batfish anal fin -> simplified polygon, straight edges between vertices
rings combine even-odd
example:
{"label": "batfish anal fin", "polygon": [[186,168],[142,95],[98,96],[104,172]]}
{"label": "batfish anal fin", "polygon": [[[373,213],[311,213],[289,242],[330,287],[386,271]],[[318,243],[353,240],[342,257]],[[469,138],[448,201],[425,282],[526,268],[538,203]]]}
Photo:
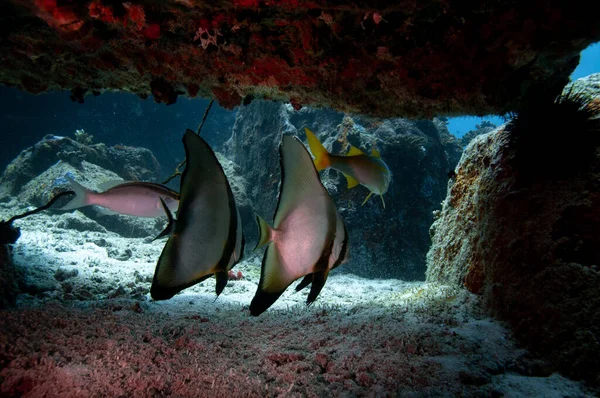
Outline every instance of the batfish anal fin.
{"label": "batfish anal fin", "polygon": [[372,196],[373,192],[371,191],[367,196],[361,205],[361,206],[365,206],[363,205],[368,201],[371,196]]}
{"label": "batfish anal fin", "polygon": [[171,212],[162,197],[160,198],[159,198],[162,206],[168,218],[168,223],[165,229],[158,235],[153,239],[153,241],[165,236],[171,235],[174,229],[175,224],[175,220]]}
{"label": "batfish anal fin", "polygon": [[343,174],[347,180],[348,189],[351,189],[361,184],[353,177],[345,173]]}
{"label": "batfish anal fin", "polygon": [[314,302],[325,284],[329,271],[328,267],[329,259],[332,253],[335,242],[335,234],[326,245],[319,259],[314,267],[315,271],[312,275],[311,279],[312,283],[310,292],[307,298],[307,304],[309,305]]}
{"label": "batfish anal fin", "polygon": [[300,291],[309,285],[310,285],[313,279],[313,273],[306,275],[300,283],[296,286],[295,291],[298,292]]}
{"label": "batfish anal fin", "polygon": [[217,297],[221,294],[228,282],[228,271],[219,271],[215,273],[216,283],[216,293]]}
{"label": "batfish anal fin", "polygon": [[351,145],[349,150],[346,156],[354,156],[365,155],[365,153],[361,150],[358,148]]}
{"label": "batfish anal fin", "polygon": [[253,316],[258,316],[268,309],[283,293],[294,280],[287,281],[283,280],[284,274],[281,273],[282,267],[280,263],[281,259],[278,253],[277,245],[273,244],[268,246],[264,254],[262,263],[261,276],[257,291],[250,305],[250,314]]}
{"label": "batfish anal fin", "polygon": [[319,271],[312,274],[312,282],[311,289],[306,301],[307,305],[311,305],[316,299],[324,286],[328,276],[329,270],[325,270]]}

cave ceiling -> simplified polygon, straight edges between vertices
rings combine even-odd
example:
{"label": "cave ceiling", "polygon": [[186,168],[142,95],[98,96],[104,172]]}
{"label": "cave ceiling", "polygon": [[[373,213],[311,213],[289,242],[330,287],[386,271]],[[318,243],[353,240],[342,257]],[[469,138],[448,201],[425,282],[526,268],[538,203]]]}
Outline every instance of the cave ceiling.
{"label": "cave ceiling", "polygon": [[6,0],[0,4],[0,83],[33,93],[70,89],[74,101],[84,101],[86,95],[112,91],[128,92],[169,104],[175,102],[179,96],[213,98],[228,109],[257,98],[286,101],[298,109],[304,106],[326,106],[342,111],[381,117],[429,118],[436,115],[449,116],[464,114],[501,114],[517,110],[524,102],[538,93],[559,93],[578,63],[580,50],[600,39],[600,2],[562,1],[398,1],[246,0],[210,1],[176,0],[132,1]]}

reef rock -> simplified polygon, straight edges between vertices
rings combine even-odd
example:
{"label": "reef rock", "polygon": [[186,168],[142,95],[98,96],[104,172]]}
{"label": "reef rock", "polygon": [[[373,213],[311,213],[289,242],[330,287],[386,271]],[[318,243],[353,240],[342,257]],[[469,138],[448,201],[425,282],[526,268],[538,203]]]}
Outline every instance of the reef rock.
{"label": "reef rock", "polygon": [[0,3],[3,24],[0,28],[0,83],[36,93],[52,90],[71,90],[73,101],[83,102],[86,94],[112,90],[131,92],[145,98],[151,94],[157,102],[174,103],[179,95],[214,97],[225,107],[233,107],[254,97],[287,101],[297,107],[304,105],[325,105],[342,111],[384,117],[428,118],[435,115],[504,113],[517,109],[525,99],[542,87],[552,95],[558,94],[577,64],[580,51],[600,38],[600,27],[597,22],[600,2],[579,1],[566,3],[558,0],[530,2],[401,1],[385,0],[375,3],[314,0],[221,0],[217,1],[171,0],[158,2],[91,0],[82,1],[32,0],[11,0]]}
{"label": "reef rock", "polygon": [[[546,357],[554,366],[572,377],[581,378],[600,388],[600,268],[600,138],[597,131],[584,131],[575,117],[567,121],[551,113],[541,112],[535,120],[528,120],[528,130],[517,132],[512,124],[502,126],[487,134],[476,137],[468,146],[457,168],[455,181],[450,182],[442,210],[431,228],[433,244],[428,254],[427,280],[463,286],[473,292],[483,294],[495,313],[512,324],[517,337],[535,353]],[[600,112],[599,74],[576,82],[571,86],[594,97],[587,104]]]}
{"label": "reef rock", "polygon": [[10,195],[17,196],[25,184],[39,175],[58,162],[63,161],[77,168],[81,167],[83,160],[114,172],[124,180],[138,180],[145,181],[158,179],[160,172],[160,165],[149,149],[116,145],[118,146],[108,147],[102,143],[89,145],[67,137],[47,135],[40,142],[22,151],[20,155],[9,164],[0,179],[0,196]]}
{"label": "reef rock", "polygon": [[[271,218],[276,207],[280,172],[278,148],[282,133],[293,134],[305,140],[304,127],[308,127],[320,136],[326,147],[334,153],[347,153],[349,143],[368,152],[374,147],[378,148],[394,175],[389,190],[384,196],[386,204],[385,210],[379,197],[373,197],[361,208],[361,204],[369,191],[362,186],[348,190],[345,178],[338,171],[327,170],[322,172],[322,179],[332,196],[346,222],[350,237],[350,260],[343,269],[363,276],[422,279],[425,271],[425,257],[430,243],[428,229],[433,220],[432,211],[438,208],[444,196],[448,173],[458,162],[461,150],[458,140],[449,134],[441,121],[423,121],[413,122],[403,119],[380,120],[361,117],[352,118],[337,112],[305,108],[296,112],[292,106],[262,101],[257,101],[239,110],[231,139],[226,144],[226,155],[240,165],[240,171],[248,182],[248,195],[252,200],[256,212],[267,219]],[[246,235],[249,242],[256,241],[257,233],[252,220],[252,230]]]}

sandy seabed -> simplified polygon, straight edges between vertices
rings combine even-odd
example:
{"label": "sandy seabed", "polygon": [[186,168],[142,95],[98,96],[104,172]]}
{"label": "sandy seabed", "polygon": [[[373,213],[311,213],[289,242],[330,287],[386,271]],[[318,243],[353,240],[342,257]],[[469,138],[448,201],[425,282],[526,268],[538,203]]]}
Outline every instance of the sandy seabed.
{"label": "sandy seabed", "polygon": [[[165,302],[150,301],[148,293],[157,258],[165,241],[124,237],[111,232],[74,229],[94,222],[79,213],[58,215],[42,214],[17,222],[23,233],[13,250],[13,259],[19,273],[21,293],[16,307],[0,310],[0,397],[259,397],[450,396],[517,396],[572,397],[591,396],[581,384],[550,372],[545,364],[517,347],[508,329],[488,316],[478,297],[465,291],[421,282],[364,279],[340,271],[332,274],[314,306],[304,305],[308,290],[296,294],[291,287],[273,307],[259,317],[251,317],[247,308],[255,292],[260,272],[260,259],[257,255],[236,266],[245,277],[231,282],[215,301],[214,278],[193,287]],[[5,203],[0,206],[0,218],[6,219],[11,206]]]}

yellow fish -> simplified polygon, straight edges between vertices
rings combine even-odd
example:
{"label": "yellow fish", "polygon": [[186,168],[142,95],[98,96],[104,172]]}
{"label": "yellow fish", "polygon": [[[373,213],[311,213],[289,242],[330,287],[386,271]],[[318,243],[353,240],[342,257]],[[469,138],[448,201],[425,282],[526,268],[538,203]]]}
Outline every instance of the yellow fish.
{"label": "yellow fish", "polygon": [[392,175],[386,163],[380,158],[380,154],[375,148],[370,156],[352,145],[347,155],[334,155],[329,153],[310,129],[305,128],[308,142],[311,152],[315,156],[314,163],[318,171],[331,167],[343,173],[347,180],[348,188],[352,188],[360,184],[366,187],[371,191],[362,204],[363,206],[373,193],[380,195],[385,209],[385,204],[383,196],[388,190]]}

